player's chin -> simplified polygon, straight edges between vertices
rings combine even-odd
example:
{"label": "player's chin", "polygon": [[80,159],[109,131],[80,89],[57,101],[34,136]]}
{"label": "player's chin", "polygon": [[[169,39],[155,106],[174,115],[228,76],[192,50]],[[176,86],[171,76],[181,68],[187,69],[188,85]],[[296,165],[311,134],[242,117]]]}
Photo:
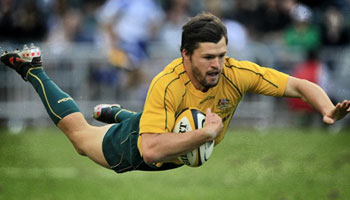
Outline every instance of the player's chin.
{"label": "player's chin", "polygon": [[215,87],[218,83],[218,81],[210,81],[212,82],[206,81],[206,83],[201,85],[205,86],[203,87],[210,88]]}
{"label": "player's chin", "polygon": [[217,85],[219,81],[219,76],[217,75],[215,76],[207,76],[206,79],[206,83],[208,87],[213,87]]}

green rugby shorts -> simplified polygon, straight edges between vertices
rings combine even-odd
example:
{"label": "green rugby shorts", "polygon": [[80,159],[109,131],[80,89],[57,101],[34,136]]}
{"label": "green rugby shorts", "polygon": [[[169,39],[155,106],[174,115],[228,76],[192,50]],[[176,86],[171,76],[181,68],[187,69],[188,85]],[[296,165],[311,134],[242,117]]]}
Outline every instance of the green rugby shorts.
{"label": "green rugby shorts", "polygon": [[142,112],[136,114],[130,118],[125,120],[120,123],[115,124],[109,129],[104,137],[102,146],[103,152],[105,158],[109,164],[111,169],[118,173],[121,173],[135,170],[150,171],[158,171],[171,169],[183,166],[171,163],[164,163],[161,167],[157,167],[153,165],[146,164],[141,156],[137,146],[137,143],[139,135],[139,123],[142,113]]}

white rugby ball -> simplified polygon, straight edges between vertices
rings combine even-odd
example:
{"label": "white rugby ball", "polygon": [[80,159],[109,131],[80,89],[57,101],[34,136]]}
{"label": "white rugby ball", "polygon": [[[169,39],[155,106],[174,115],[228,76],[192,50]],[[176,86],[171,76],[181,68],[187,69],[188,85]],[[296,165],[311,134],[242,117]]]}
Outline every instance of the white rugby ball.
{"label": "white rugby ball", "polygon": [[[173,132],[178,133],[182,133],[202,128],[204,126],[205,118],[205,114],[195,108],[188,108],[183,110],[183,111],[179,113],[175,120],[175,125],[173,129]],[[211,155],[214,148],[214,139],[213,141],[207,142],[203,144],[197,148],[177,158],[184,164],[193,167],[198,167],[204,164],[208,160]]]}

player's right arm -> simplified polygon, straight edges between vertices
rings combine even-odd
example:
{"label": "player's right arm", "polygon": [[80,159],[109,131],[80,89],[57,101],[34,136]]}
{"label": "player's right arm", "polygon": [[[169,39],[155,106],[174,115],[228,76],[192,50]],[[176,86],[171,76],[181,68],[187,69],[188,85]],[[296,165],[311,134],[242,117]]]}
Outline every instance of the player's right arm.
{"label": "player's right arm", "polygon": [[292,97],[301,99],[309,104],[323,115],[323,121],[328,124],[334,124],[338,120],[343,118],[350,113],[350,100],[346,100],[336,105],[333,104],[330,99],[327,95],[325,91],[319,86],[309,81],[297,78],[290,76],[288,80],[286,88],[284,94],[285,97]]}
{"label": "player's right arm", "polygon": [[219,134],[223,126],[222,120],[217,114],[213,113],[208,108],[206,115],[206,123],[203,128],[180,134],[176,133],[141,133],[141,150],[144,161],[149,164],[173,160],[179,156],[196,148],[202,144],[206,142],[214,140]]}

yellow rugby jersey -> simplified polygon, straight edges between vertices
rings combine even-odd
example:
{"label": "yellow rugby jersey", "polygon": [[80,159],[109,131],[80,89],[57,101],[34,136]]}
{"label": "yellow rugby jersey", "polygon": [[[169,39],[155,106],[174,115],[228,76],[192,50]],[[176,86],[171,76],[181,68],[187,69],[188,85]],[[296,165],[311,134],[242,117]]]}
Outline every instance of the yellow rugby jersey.
{"label": "yellow rugby jersey", "polygon": [[[232,117],[243,95],[247,92],[273,96],[283,96],[288,79],[288,75],[270,68],[266,68],[249,61],[240,61],[227,57],[225,59],[225,65],[222,70],[221,76],[217,85],[204,92],[197,90],[191,82],[183,66],[182,58],[175,59],[161,72],[152,80],[147,96],[142,116],[140,120],[140,134],[145,133],[159,133],[172,132],[175,121],[175,116],[184,109],[188,107],[196,107],[205,113],[206,109],[209,108],[223,119],[224,126],[220,135],[216,139],[215,144],[219,144],[222,140]],[[138,144],[140,148],[140,140]]]}

